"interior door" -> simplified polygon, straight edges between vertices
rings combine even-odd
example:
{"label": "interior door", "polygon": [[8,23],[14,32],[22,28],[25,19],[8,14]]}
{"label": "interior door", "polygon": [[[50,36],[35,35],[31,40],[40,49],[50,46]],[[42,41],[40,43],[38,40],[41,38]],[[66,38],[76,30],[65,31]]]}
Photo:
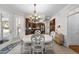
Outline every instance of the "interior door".
{"label": "interior door", "polygon": [[75,14],[74,14],[68,17],[68,39],[69,45],[78,45],[79,43],[79,26],[78,28],[79,24],[79,13]]}

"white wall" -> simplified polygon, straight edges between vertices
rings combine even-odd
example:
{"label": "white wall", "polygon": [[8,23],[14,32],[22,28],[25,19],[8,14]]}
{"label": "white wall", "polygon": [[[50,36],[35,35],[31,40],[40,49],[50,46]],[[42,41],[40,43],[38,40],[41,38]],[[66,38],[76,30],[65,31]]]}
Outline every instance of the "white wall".
{"label": "white wall", "polygon": [[55,27],[56,29],[59,24],[61,28],[60,31],[60,32],[64,34],[65,38],[65,42],[64,45],[67,46],[69,45],[69,40],[67,34],[68,34],[67,31],[67,25],[68,27],[67,22],[67,18],[69,14],[69,12],[75,8],[79,7],[77,6],[79,5],[69,5],[67,6],[59,12],[54,16],[56,19],[56,26]]}

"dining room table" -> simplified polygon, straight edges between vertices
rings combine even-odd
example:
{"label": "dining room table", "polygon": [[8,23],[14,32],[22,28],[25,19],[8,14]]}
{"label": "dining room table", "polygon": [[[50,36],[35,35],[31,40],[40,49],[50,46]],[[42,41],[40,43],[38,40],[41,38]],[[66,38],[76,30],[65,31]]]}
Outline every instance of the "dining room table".
{"label": "dining room table", "polygon": [[[31,43],[31,36],[35,34],[31,34],[29,35],[25,35],[22,40],[23,40],[24,43]],[[44,35],[45,39],[45,43],[50,43],[52,41],[52,37],[50,35],[46,34],[41,34]]]}

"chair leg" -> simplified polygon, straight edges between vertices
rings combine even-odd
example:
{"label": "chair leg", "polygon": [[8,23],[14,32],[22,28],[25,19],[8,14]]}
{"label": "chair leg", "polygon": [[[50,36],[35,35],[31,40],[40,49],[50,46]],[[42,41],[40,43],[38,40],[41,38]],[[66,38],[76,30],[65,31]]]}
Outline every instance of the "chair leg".
{"label": "chair leg", "polygon": [[32,54],[34,54],[34,50],[32,50]]}
{"label": "chair leg", "polygon": [[42,53],[43,55],[43,51],[42,49]]}
{"label": "chair leg", "polygon": [[24,52],[24,48],[22,44],[21,49],[21,54],[25,53]]}
{"label": "chair leg", "polygon": [[31,51],[29,51],[29,54],[31,54]]}
{"label": "chair leg", "polygon": [[45,47],[43,51],[44,51],[45,54],[46,52],[46,48]]}

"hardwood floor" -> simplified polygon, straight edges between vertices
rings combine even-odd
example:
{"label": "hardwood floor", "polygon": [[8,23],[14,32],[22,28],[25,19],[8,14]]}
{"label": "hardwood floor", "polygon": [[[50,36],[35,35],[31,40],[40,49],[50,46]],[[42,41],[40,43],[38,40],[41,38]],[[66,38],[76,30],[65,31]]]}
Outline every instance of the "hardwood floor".
{"label": "hardwood floor", "polygon": [[76,52],[71,49],[67,47],[61,46],[57,44],[54,42],[53,45],[53,50],[55,54],[78,54]]}
{"label": "hardwood floor", "polygon": [[69,49],[70,48],[76,52],[79,53],[79,45],[69,45]]}

